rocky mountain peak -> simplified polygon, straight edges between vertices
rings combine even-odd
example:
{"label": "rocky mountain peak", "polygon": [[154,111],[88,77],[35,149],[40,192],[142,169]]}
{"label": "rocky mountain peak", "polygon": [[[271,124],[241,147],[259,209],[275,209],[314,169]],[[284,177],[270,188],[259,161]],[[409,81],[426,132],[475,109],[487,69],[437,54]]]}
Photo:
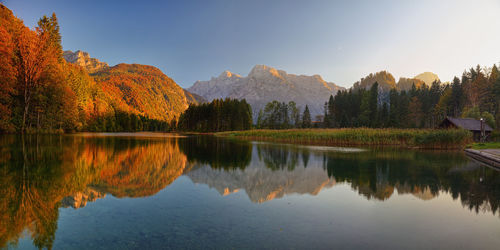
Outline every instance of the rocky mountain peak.
{"label": "rocky mountain peak", "polygon": [[284,71],[275,69],[275,68],[264,65],[255,65],[252,69],[248,75],[248,77],[259,78],[275,77],[279,78],[283,78],[287,73]]}
{"label": "rocky mountain peak", "polygon": [[426,85],[431,86],[434,81],[440,81],[439,77],[435,74],[431,72],[426,72],[419,74],[413,78],[417,79],[422,80]]}
{"label": "rocky mountain peak", "polygon": [[242,77],[231,73],[233,77],[229,77],[227,71],[217,78],[213,77],[208,81],[197,81],[189,88],[189,92],[197,94],[210,101],[214,99],[225,98],[245,99],[252,107],[254,118],[256,118],[259,110],[264,108],[267,103],[276,100],[282,102],[294,101],[302,110],[308,105],[312,116],[320,115],[324,112],[323,107],[323,100],[327,101],[330,95],[335,95],[337,91],[344,88],[338,86],[333,83],[324,81],[321,76],[317,75],[312,76],[289,74],[285,71],[264,65],[255,65],[251,70],[247,77]]}
{"label": "rocky mountain peak", "polygon": [[219,75],[219,77],[217,78],[222,79],[233,78],[233,77],[237,78],[241,78],[241,76],[237,74],[235,74],[227,70],[223,72]]}
{"label": "rocky mountain peak", "polygon": [[89,73],[94,73],[101,70],[108,68],[110,68],[108,64],[104,62],[100,62],[99,60],[95,58],[91,58],[89,54],[86,52],[79,50],[73,52],[69,50],[63,52],[63,56],[66,61],[70,63],[76,64],[85,68],[86,68]]}

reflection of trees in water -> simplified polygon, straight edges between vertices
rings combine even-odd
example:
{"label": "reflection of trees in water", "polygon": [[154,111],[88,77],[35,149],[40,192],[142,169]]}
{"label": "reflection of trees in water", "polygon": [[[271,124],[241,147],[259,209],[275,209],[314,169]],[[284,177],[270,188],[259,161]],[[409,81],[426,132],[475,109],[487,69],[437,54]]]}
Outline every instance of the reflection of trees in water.
{"label": "reflection of trees in water", "polygon": [[[272,170],[281,170],[285,169],[293,171],[298,163],[299,159],[299,154],[298,150],[293,150],[290,146],[281,144],[274,145],[272,144],[258,144],[257,149],[259,160],[263,161],[266,166]],[[307,164],[306,160],[303,159],[303,163]]]}
{"label": "reflection of trees in water", "polygon": [[86,160],[88,165],[92,165],[95,169],[99,169],[99,176],[89,185],[99,191],[110,193],[117,197],[142,197],[152,195],[156,193],[165,187],[170,184],[182,174],[187,160],[186,156],[179,151],[179,147],[175,141],[162,139],[158,140],[139,140],[135,139],[126,141],[129,146],[125,149],[121,148],[124,143],[118,143],[119,149],[112,149],[112,154],[106,152],[102,156],[102,149],[87,142],[88,151]]}
{"label": "reflection of trees in water", "polygon": [[469,161],[460,153],[401,151],[386,151],[370,152],[359,154],[337,154],[328,157],[327,166],[328,175],[334,177],[339,182],[347,182],[361,194],[369,199],[373,198],[384,200],[390,197],[395,189],[400,193],[412,193],[424,200],[438,195],[440,191],[449,192],[454,199],[460,198],[463,205],[473,211],[490,211],[495,214],[498,209],[500,196],[500,176],[499,172]]}
{"label": "reflection of trees in water", "polygon": [[[64,197],[73,196],[73,200],[65,205],[86,204],[79,197],[86,195],[89,200],[96,199],[106,192],[119,197],[138,197],[154,194],[171,183],[186,170],[187,161],[208,164],[222,173],[232,169],[244,169],[252,162],[252,144],[209,137],[196,137],[178,140],[163,138],[148,139],[111,137],[93,138],[69,136],[27,136],[23,139],[15,136],[1,136],[0,141],[0,248],[15,243],[25,228],[30,233],[36,246],[51,248],[57,227],[58,210]],[[296,166],[301,164],[305,167],[313,162],[322,163],[327,175],[334,178],[339,182],[347,182],[360,193],[369,199],[373,198],[383,200],[391,196],[395,189],[399,193],[411,193],[422,199],[429,199],[443,191],[451,194],[454,199],[460,199],[464,206],[475,211],[498,211],[500,195],[500,173],[468,161],[461,153],[402,151],[383,150],[352,154],[314,151],[307,148],[282,145],[256,144],[259,159],[272,173],[263,185],[270,185],[269,190],[275,190],[272,182],[286,176],[277,174],[278,170],[303,179]],[[299,192],[303,186],[272,194],[277,197],[288,192]],[[245,188],[251,189],[254,182],[247,180]],[[255,189],[255,200],[259,200],[262,194]],[[241,184],[234,183],[235,188]]]}
{"label": "reflection of trees in water", "polygon": [[185,155],[180,152],[176,141],[164,139],[150,139],[146,140],[119,138],[90,138],[67,136],[28,136],[21,138],[3,135],[0,139],[0,247],[4,247],[8,244],[16,244],[21,233],[26,229],[30,232],[35,246],[51,248],[53,243],[57,226],[58,210],[64,197],[88,192],[88,187],[120,197],[124,196],[135,197],[151,195],[162,189],[182,174],[186,161]]}
{"label": "reflection of trees in water", "polygon": [[193,137],[189,137],[179,141],[179,145],[181,150],[187,157],[190,162],[201,164],[207,164],[216,169],[232,170],[233,169],[243,169],[250,165],[252,153],[252,145],[249,143],[244,141],[230,140],[209,136],[195,136]]}
{"label": "reflection of trees in water", "polygon": [[52,248],[55,232],[57,228],[58,208],[58,201],[65,196],[58,191],[67,188],[66,181],[70,172],[68,168],[60,167],[66,153],[59,147],[48,148],[41,146],[48,142],[58,145],[61,143],[54,137],[49,137],[41,143],[36,136],[27,136],[22,138],[10,137],[1,137],[0,142],[2,152],[0,165],[2,170],[0,177],[0,247],[6,246],[13,239],[15,243],[25,228],[29,229],[34,245],[40,248]]}
{"label": "reflection of trees in water", "polygon": [[274,171],[279,170],[294,171],[295,167],[302,163],[306,167],[312,154],[317,159],[323,158],[323,165],[328,175],[338,182],[347,182],[361,194],[369,199],[387,200],[397,190],[399,194],[410,193],[423,200],[431,199],[441,192],[449,192],[454,199],[460,198],[463,206],[475,211],[490,211],[494,213],[499,210],[500,190],[500,172],[481,166],[477,163],[469,161],[461,152],[423,151],[412,151],[384,149],[357,153],[323,152],[312,150],[306,147],[299,147],[281,144],[265,144],[256,144],[257,153],[260,161],[268,168]]}

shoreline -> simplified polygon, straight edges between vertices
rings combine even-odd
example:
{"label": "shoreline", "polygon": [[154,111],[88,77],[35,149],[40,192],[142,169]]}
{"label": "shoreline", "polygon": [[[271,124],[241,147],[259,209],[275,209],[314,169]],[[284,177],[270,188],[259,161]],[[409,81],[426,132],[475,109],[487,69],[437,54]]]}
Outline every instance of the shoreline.
{"label": "shoreline", "polygon": [[489,165],[498,169],[500,169],[500,149],[473,149],[469,148],[464,150],[467,156],[468,156],[482,163]]}
{"label": "shoreline", "polygon": [[263,141],[286,143],[312,145],[335,146],[365,146],[398,147],[412,149],[459,150],[464,148],[472,142],[472,135],[469,131],[461,130],[414,129],[399,129],[387,128],[383,129],[363,128],[341,128],[339,129],[296,129],[274,130],[259,130],[237,131],[221,132],[215,133],[215,136],[248,140]]}

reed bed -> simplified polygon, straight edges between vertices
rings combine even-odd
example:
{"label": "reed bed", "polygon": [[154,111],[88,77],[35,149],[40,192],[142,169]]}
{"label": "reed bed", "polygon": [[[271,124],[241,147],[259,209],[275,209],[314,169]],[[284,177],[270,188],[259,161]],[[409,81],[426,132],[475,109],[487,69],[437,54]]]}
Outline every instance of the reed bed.
{"label": "reed bed", "polygon": [[436,149],[458,149],[463,148],[468,144],[472,142],[472,135],[469,131],[457,129],[442,130],[434,129],[401,129],[387,128],[383,129],[363,128],[342,128],[340,129],[298,129],[276,130],[258,130],[236,131],[224,132],[216,133],[217,136],[230,137],[235,137],[244,139],[281,142],[291,143],[342,146],[358,146],[362,145],[373,146],[398,146],[415,148]]}

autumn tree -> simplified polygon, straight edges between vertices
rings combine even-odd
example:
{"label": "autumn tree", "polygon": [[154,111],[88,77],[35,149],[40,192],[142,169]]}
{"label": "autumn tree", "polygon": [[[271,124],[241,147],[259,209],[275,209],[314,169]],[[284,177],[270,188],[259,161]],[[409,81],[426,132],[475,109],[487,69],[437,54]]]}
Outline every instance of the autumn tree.
{"label": "autumn tree", "polygon": [[0,131],[8,132],[12,132],[14,130],[14,126],[12,123],[12,97],[14,94],[15,81],[17,73],[15,69],[14,58],[14,49],[15,45],[12,37],[4,27],[0,25]]}
{"label": "autumn tree", "polygon": [[43,76],[50,64],[54,63],[55,58],[52,53],[51,46],[47,46],[49,39],[48,34],[41,33],[39,29],[37,31],[33,31],[26,27],[24,27],[20,32],[18,48],[19,54],[19,61],[18,70],[20,77],[19,93],[22,95],[23,101],[23,111],[21,127],[21,131],[25,132],[26,125],[26,121],[30,107],[33,95],[37,88],[41,85]]}

